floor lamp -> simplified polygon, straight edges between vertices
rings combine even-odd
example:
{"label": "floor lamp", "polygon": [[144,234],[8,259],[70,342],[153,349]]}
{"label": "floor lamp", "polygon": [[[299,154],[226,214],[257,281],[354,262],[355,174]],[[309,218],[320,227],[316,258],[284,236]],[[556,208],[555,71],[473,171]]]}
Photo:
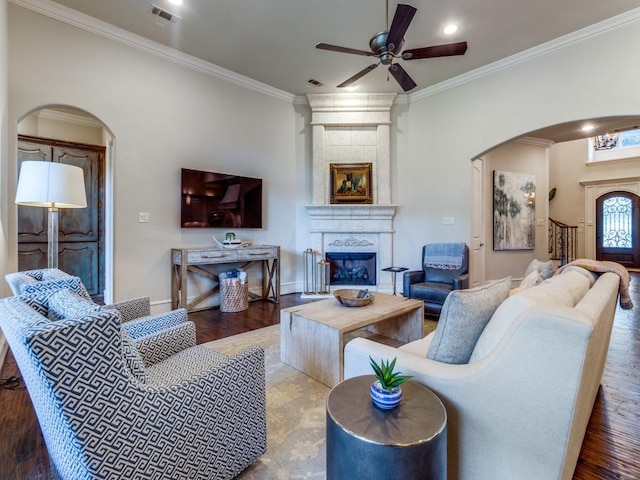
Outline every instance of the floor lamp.
{"label": "floor lamp", "polygon": [[65,164],[46,161],[24,161],[21,165],[15,201],[19,205],[44,207],[48,208],[48,268],[58,268],[58,208],[83,208],[87,207],[84,176],[83,170],[79,167]]}

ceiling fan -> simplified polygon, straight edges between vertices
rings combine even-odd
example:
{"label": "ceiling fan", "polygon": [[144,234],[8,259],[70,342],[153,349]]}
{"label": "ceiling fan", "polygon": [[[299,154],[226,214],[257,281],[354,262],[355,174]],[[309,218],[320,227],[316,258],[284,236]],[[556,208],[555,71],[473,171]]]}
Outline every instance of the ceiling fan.
{"label": "ceiling fan", "polygon": [[371,51],[360,50],[323,43],[318,43],[315,48],[345,53],[379,58],[379,62],[370,65],[337,86],[338,88],[347,87],[382,64],[389,65],[389,71],[405,92],[418,86],[400,64],[393,62],[397,59],[410,60],[449,56],[463,55],[467,49],[467,42],[460,42],[412,49],[401,51],[404,44],[404,36],[417,10],[414,6],[398,3],[390,29],[375,34],[370,40],[369,44]]}

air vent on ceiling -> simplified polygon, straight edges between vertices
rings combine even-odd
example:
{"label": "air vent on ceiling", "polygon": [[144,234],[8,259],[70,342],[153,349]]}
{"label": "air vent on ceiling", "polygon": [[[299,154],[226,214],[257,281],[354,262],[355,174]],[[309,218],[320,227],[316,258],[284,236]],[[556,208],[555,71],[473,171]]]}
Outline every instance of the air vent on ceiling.
{"label": "air vent on ceiling", "polygon": [[152,14],[160,17],[170,22],[174,23],[178,21],[178,20],[182,18],[168,11],[161,8],[156,5],[152,4],[151,14],[152,12]]}
{"label": "air vent on ceiling", "polygon": [[323,83],[319,81],[312,78],[308,80],[308,82],[309,84],[317,87],[322,87],[323,85]]}

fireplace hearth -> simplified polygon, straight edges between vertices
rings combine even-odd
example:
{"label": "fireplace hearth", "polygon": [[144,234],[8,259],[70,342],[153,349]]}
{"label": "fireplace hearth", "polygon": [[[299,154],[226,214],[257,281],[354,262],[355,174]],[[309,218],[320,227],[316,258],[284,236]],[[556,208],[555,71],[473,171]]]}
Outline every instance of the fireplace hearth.
{"label": "fireplace hearth", "polygon": [[362,286],[369,285],[376,285],[376,274],[377,270],[376,263],[376,253],[335,252],[327,252],[326,259],[330,264],[330,286],[351,285],[358,285]]}

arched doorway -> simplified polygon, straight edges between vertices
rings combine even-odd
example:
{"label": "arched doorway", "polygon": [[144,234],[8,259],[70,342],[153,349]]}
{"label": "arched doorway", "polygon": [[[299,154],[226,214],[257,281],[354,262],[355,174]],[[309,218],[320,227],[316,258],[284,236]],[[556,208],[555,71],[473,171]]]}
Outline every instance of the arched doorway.
{"label": "arched doorway", "polygon": [[[61,209],[59,220],[59,241],[58,256],[60,268],[66,272],[80,277],[91,295],[98,301],[111,298],[111,266],[112,234],[109,220],[111,213],[111,200],[109,178],[112,136],[103,123],[89,113],[73,107],[63,106],[52,106],[39,109],[28,114],[18,122],[17,163],[18,172],[24,160],[50,161],[70,164],[80,167],[84,171],[87,202],[87,209]],[[18,271],[46,267],[47,233],[47,214],[44,208],[19,206],[17,211],[18,229]]]}
{"label": "arched doorway", "polygon": [[640,197],[631,192],[619,191],[613,191],[596,198],[596,259],[600,260],[617,262],[627,267],[640,268]]}

